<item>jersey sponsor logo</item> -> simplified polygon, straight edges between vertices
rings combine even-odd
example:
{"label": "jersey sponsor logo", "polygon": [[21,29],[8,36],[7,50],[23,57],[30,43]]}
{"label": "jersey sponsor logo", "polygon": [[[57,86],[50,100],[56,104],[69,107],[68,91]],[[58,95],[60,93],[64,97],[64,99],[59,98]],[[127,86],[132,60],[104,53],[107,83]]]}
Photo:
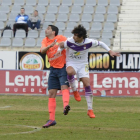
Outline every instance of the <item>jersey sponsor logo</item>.
{"label": "jersey sponsor logo", "polygon": [[75,52],[71,54],[70,53],[70,57],[74,59],[81,59],[80,52]]}

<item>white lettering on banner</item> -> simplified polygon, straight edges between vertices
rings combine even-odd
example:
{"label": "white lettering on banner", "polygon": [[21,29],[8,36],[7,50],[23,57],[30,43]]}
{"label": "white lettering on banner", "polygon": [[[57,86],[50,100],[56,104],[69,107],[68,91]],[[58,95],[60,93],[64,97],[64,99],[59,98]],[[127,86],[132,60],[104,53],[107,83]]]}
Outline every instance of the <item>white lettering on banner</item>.
{"label": "white lettering on banner", "polygon": [[130,88],[138,88],[138,79],[135,77],[131,77],[130,80],[134,80],[129,83]]}
{"label": "white lettering on banner", "polygon": [[114,94],[114,90],[110,90],[110,94]]}
{"label": "white lettering on banner", "polygon": [[117,64],[116,62],[116,68],[119,69],[120,69],[121,63],[122,65],[122,69],[135,69],[133,68],[138,69],[140,69],[140,55],[138,54],[128,54],[128,57],[126,54],[122,54],[118,57],[116,57],[117,61],[116,60]]}
{"label": "white lettering on banner", "polygon": [[135,90],[135,94],[139,94],[138,90]]}
{"label": "white lettering on banner", "polygon": [[5,92],[9,92],[9,88],[5,88]]}
{"label": "white lettering on banner", "polygon": [[11,83],[9,82],[10,78],[9,79],[10,75],[8,71],[6,71],[6,85],[9,86],[14,86],[14,83]]}
{"label": "white lettering on banner", "polygon": [[122,94],[122,90],[119,90],[119,94]]}
{"label": "white lettering on banner", "polygon": [[97,78],[97,74],[95,74],[93,75],[93,79],[94,83],[93,81],[93,87],[96,88],[102,88],[102,85],[98,85],[97,83],[98,79]]}
{"label": "white lettering on banner", "polygon": [[130,79],[126,77],[113,77],[112,79],[109,77],[104,78],[102,81],[101,85],[97,85],[99,84],[97,82],[99,81],[97,75],[98,74],[93,74],[93,82],[94,80],[93,85],[93,87],[96,88],[100,88],[104,87],[105,88],[118,88],[116,87],[121,88],[123,87],[123,84],[125,88],[138,88],[138,78],[134,77],[131,77]]}
{"label": "white lettering on banner", "polygon": [[127,90],[127,94],[130,94],[129,90]]}
{"label": "white lettering on banner", "polygon": [[31,76],[25,76],[25,86],[28,86],[29,84],[29,80],[33,81],[31,82],[31,86],[35,86],[34,82],[36,78],[37,80],[37,86],[40,86],[40,77],[38,76],[33,76],[29,75]]}
{"label": "white lettering on banner", "polygon": [[122,82],[125,81],[125,87],[128,88],[128,79],[126,77],[120,78],[122,77],[115,78],[117,77],[113,78],[113,87],[116,88],[117,86],[117,80],[119,83],[119,88],[122,88]]}
{"label": "white lettering on banner", "polygon": [[26,92],[26,88],[23,88],[23,92]]}
{"label": "white lettering on banner", "polygon": [[135,64],[134,62],[135,68],[136,70],[138,68],[138,64],[139,54],[135,54],[134,56],[134,60]]}
{"label": "white lettering on banner", "polygon": [[31,92],[34,92],[34,88],[31,88]]}
{"label": "white lettering on banner", "polygon": [[126,62],[126,54],[123,54],[123,69],[127,69],[128,68]]}
{"label": "white lettering on banner", "polygon": [[117,58],[117,62],[116,67],[118,69],[120,69],[120,63],[122,63],[122,55],[119,56],[115,58]]}
{"label": "white lettering on banner", "polygon": [[[23,86],[24,78],[22,75],[19,75],[15,77],[15,84],[18,86]],[[23,83],[20,83],[21,82]]]}
{"label": "white lettering on banner", "polygon": [[[104,87],[109,88],[111,88],[112,79],[107,77],[108,78],[104,78],[102,82]],[[111,85],[108,85],[109,84]]]}
{"label": "white lettering on banner", "polygon": [[128,59],[128,69],[131,69],[129,68],[134,69],[133,56],[132,54],[129,54]]}
{"label": "white lettering on banner", "polygon": [[14,88],[14,91],[17,92],[18,92],[18,88]]}
{"label": "white lettering on banner", "polygon": [[[5,88],[5,92],[13,92],[9,90],[11,89],[9,88]],[[19,89],[19,88],[14,88],[13,91],[18,93]],[[30,92],[34,93],[35,91],[33,87],[32,89],[31,87]],[[38,90],[39,93],[42,93],[42,89],[40,87]],[[21,91],[26,92],[26,88],[21,89],[20,87],[20,90],[23,90]]]}
{"label": "white lettering on banner", "polygon": [[29,81],[31,81],[31,86],[35,86],[35,81],[36,79],[37,81],[37,85],[36,86],[40,86],[40,77],[38,76],[30,76],[32,75],[29,76],[25,75],[25,79],[22,75],[17,75],[14,80],[14,82],[10,82],[10,75],[9,71],[6,71],[6,86],[15,86],[13,85],[21,86],[25,86],[23,85],[28,86],[29,86]]}

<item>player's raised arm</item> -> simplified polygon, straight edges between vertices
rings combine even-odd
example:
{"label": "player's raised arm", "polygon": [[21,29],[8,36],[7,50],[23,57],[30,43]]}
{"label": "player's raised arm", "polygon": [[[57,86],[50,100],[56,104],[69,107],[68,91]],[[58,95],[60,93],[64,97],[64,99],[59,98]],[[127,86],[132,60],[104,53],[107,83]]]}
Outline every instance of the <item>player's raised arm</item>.
{"label": "player's raised arm", "polygon": [[112,51],[105,43],[100,41],[94,40],[92,42],[93,46],[100,46],[109,52],[110,56],[112,57],[116,56],[120,56],[120,53]]}
{"label": "player's raised arm", "polygon": [[44,54],[49,50],[49,48],[53,47],[56,43],[56,40],[53,40],[55,41],[51,44],[47,46],[43,46],[44,45],[42,40],[42,47],[41,47],[40,51],[43,55]]}

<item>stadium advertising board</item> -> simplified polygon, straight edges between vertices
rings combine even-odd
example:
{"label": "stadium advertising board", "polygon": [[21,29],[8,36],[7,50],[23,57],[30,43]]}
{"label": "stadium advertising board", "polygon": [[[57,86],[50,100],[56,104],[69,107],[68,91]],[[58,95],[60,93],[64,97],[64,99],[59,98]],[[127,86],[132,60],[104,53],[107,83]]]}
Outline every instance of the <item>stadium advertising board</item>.
{"label": "stadium advertising board", "polygon": [[17,70],[19,71],[13,70],[14,71],[10,70],[12,71],[1,70],[0,73],[1,80],[0,81],[0,93],[8,93],[23,94],[27,94],[25,93],[32,94],[46,94],[46,88],[45,91],[42,87],[43,83],[42,85],[42,79],[43,81],[42,76],[43,72],[41,71],[21,71]]}
{"label": "stadium advertising board", "polygon": [[[140,53],[135,52],[129,53],[131,52],[121,52],[120,56],[112,58],[107,52],[89,52],[88,56],[89,66],[89,70],[92,71],[139,71],[140,69]],[[49,70],[50,66],[47,55],[43,54],[42,54],[39,52],[32,53],[26,52],[18,52],[18,68],[22,70]]]}
{"label": "stadium advertising board", "polygon": [[16,68],[16,51],[0,51],[0,69],[11,69],[15,70]]}
{"label": "stadium advertising board", "polygon": [[[90,73],[90,80],[91,87],[93,91],[93,95],[98,96],[104,95],[105,96],[140,96],[140,73],[136,72],[124,72],[120,73]],[[12,71],[1,70],[0,73],[1,80],[0,81],[0,93],[6,93],[13,94],[11,93],[20,94],[46,94],[46,90],[48,86],[48,83],[47,85],[48,79],[49,71],[22,71],[10,70]],[[81,95],[85,95],[83,85],[81,82],[76,82],[79,92]],[[61,93],[59,90],[58,95],[61,95]],[[71,89],[70,90],[70,94],[72,94]]]}
{"label": "stadium advertising board", "polygon": [[50,68],[50,64],[49,64],[47,55],[43,54],[42,54],[39,52],[18,52],[18,68],[22,70],[48,70]]}
{"label": "stadium advertising board", "polygon": [[121,52],[120,56],[118,57],[113,57],[115,58],[110,57],[110,55],[108,53],[104,52],[89,52],[88,58],[89,62],[89,70],[94,71],[94,70],[99,71],[139,71],[140,69],[140,53],[134,52]]}

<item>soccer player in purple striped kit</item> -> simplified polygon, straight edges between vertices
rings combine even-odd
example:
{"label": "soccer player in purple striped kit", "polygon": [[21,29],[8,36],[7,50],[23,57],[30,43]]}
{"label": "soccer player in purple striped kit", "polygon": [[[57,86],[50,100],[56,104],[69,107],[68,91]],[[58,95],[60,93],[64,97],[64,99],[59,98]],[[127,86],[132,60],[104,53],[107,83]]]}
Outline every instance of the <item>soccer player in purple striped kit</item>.
{"label": "soccer player in purple striped kit", "polygon": [[[114,52],[104,43],[103,42],[87,38],[87,32],[85,28],[81,25],[78,25],[78,26],[74,28],[72,32],[73,36],[74,37],[69,38],[64,42],[62,42],[58,45],[60,46],[56,55],[60,54],[63,49],[67,48],[66,53],[66,68],[68,76],[68,78],[67,76],[70,85],[73,91],[77,91],[75,83],[75,80],[74,75],[77,75],[77,77],[81,82],[82,80],[85,90],[85,97],[87,102],[88,110],[87,115],[91,118],[95,118],[95,115],[93,111],[93,94],[90,85],[89,73],[88,58],[88,52],[89,48],[94,47],[100,46],[109,52],[110,56],[114,57],[115,56],[119,56],[119,53]],[[79,97],[80,99],[80,94]]]}

